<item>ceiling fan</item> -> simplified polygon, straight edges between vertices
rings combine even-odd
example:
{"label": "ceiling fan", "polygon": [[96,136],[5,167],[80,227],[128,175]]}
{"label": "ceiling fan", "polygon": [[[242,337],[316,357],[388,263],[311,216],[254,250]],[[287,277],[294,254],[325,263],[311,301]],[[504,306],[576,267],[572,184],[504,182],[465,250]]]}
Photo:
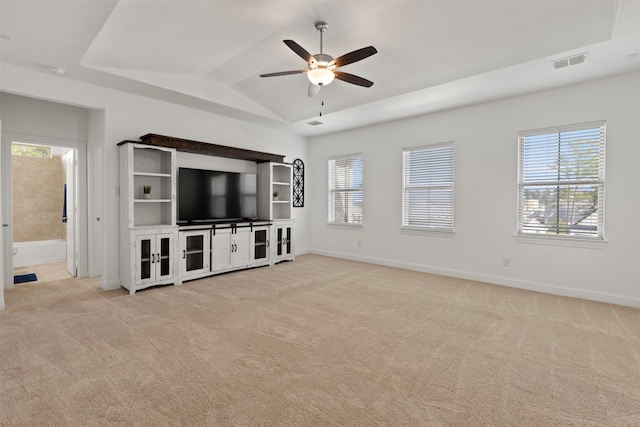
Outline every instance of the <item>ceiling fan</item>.
{"label": "ceiling fan", "polygon": [[323,53],[323,34],[329,26],[326,22],[320,21],[315,24],[315,27],[320,34],[320,54],[312,55],[306,50],[293,40],[282,40],[287,46],[308,63],[308,70],[301,70],[287,71],[263,74],[259,77],[270,77],[306,73],[310,83],[308,92],[308,96],[314,96],[318,94],[321,87],[330,84],[336,78],[345,82],[365,87],[371,87],[373,82],[364,78],[351,74],[335,70],[338,68],[364,59],[377,53],[377,50],[372,46],[365,47],[351,52],[334,59],[329,55]]}

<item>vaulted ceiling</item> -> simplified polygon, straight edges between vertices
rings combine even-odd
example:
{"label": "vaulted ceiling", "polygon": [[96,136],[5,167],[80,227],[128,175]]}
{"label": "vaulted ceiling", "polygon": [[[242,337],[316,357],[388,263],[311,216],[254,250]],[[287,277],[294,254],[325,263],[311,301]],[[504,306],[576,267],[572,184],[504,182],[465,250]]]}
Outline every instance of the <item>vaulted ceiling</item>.
{"label": "vaulted ceiling", "polygon": [[[442,1],[394,0],[366,1],[249,0],[209,1],[104,0],[1,0],[0,5],[1,62],[48,73],[55,67],[66,70],[59,78],[73,79],[177,103],[256,123],[284,128],[302,135],[311,136],[599,78],[640,69],[640,2],[626,0],[580,1],[499,0]],[[259,74],[306,69],[306,63],[282,42],[290,38],[313,54],[320,53],[320,37],[313,24],[325,20],[329,25],[324,35],[324,52],[335,57],[372,44],[379,53],[340,69],[375,82],[369,89],[336,80],[322,89],[317,97],[307,97],[309,82],[305,74],[260,79]],[[585,63],[556,69],[552,61],[586,52]],[[315,127],[308,124],[313,121],[323,122]]]}

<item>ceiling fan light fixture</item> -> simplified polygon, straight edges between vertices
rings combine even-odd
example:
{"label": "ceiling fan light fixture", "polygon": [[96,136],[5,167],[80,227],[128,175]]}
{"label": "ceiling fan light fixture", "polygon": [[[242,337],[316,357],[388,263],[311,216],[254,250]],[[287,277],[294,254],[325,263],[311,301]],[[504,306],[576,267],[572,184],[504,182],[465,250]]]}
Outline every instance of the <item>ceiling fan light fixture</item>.
{"label": "ceiling fan light fixture", "polygon": [[307,74],[309,81],[313,84],[319,86],[324,86],[329,84],[335,79],[335,74],[331,70],[324,68],[316,68],[308,71]]}

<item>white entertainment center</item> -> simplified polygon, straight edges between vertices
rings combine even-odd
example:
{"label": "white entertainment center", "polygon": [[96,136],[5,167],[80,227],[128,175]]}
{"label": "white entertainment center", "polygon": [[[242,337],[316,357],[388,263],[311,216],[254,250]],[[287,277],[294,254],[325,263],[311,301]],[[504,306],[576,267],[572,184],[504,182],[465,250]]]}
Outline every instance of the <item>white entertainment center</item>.
{"label": "white entertainment center", "polygon": [[[120,220],[121,285],[132,294],[139,290],[158,285],[172,284],[179,285],[186,281],[240,269],[273,265],[279,261],[296,260],[293,245],[294,222],[291,218],[292,166],[283,162],[283,156],[152,134],[141,136],[141,141],[123,141],[119,143],[120,155],[120,185],[121,189]],[[253,161],[257,163],[256,218],[233,218],[228,220],[202,221],[185,223],[177,221],[178,177],[177,151],[197,154]],[[145,194],[144,187],[151,187],[149,194]]]}

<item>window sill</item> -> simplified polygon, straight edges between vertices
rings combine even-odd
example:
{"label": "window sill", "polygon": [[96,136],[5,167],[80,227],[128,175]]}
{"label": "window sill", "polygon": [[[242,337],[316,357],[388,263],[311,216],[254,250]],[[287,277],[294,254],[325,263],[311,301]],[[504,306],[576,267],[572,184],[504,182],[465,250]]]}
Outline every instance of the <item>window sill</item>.
{"label": "window sill", "polygon": [[429,228],[421,227],[408,227],[404,226],[400,228],[401,233],[405,234],[418,235],[438,237],[454,238],[455,234],[455,230]]}
{"label": "window sill", "polygon": [[363,228],[363,224],[361,223],[352,223],[332,222],[328,222],[327,225],[331,227],[340,228],[348,228],[359,229]]}
{"label": "window sill", "polygon": [[583,238],[567,237],[543,236],[514,235],[513,237],[515,242],[520,243],[545,245],[586,248],[593,249],[605,249],[608,243],[607,241],[603,240],[587,239]]}

